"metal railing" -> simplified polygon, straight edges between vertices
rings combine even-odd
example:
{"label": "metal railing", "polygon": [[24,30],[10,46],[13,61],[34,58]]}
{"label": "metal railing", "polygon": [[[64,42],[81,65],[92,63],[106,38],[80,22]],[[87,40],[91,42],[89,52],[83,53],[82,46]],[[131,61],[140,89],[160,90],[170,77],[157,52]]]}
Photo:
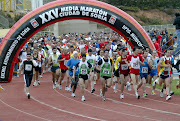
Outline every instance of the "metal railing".
{"label": "metal railing", "polygon": [[152,25],[142,26],[146,31],[151,30],[166,30],[164,29],[171,30],[176,30],[174,25],[172,24],[168,24],[166,25]]}

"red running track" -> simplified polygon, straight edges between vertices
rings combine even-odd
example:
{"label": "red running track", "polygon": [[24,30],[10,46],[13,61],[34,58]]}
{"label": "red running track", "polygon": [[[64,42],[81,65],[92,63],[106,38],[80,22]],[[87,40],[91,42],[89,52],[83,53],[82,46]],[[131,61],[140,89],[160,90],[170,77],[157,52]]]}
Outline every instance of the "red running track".
{"label": "red running track", "polygon": [[[96,90],[94,94],[89,93],[90,87],[85,93],[86,101],[84,102],[81,101],[80,88],[79,90],[79,86],[76,91],[76,98],[71,97],[71,93],[65,90],[65,83],[62,90],[56,89],[54,91],[52,87],[51,74],[46,72],[41,79],[41,84],[37,87],[30,86],[31,99],[27,99],[27,97],[24,92],[24,83],[22,75],[18,78],[13,78],[12,82],[8,84],[4,88],[6,89],[0,95],[0,120],[5,121],[39,121],[43,120],[54,121],[84,121],[88,120],[127,121],[141,121],[148,120],[169,121],[171,120],[176,121],[180,121],[180,96],[174,95],[171,100],[165,102],[165,94],[164,98],[160,98],[159,93],[160,92],[156,92],[157,95],[153,96],[151,95],[151,90],[147,89],[148,94],[149,92],[148,98],[141,98],[140,100],[135,99],[134,91],[129,92],[125,90],[124,95],[126,99],[120,100],[119,96],[120,94],[120,90],[115,95],[112,88],[108,89],[106,95],[107,99],[104,103],[99,95],[100,85],[99,81],[95,86]],[[140,89],[138,93],[142,96],[142,89]],[[119,84],[118,88],[121,89]]]}

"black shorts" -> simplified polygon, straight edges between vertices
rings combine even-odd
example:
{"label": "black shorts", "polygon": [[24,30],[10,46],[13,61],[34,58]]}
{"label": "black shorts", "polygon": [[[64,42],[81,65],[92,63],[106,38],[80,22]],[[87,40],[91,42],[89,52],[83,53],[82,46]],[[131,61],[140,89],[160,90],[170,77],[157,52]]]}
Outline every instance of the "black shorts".
{"label": "black shorts", "polygon": [[39,71],[39,67],[35,67],[35,71]]}
{"label": "black shorts", "polygon": [[106,80],[112,77],[102,76],[100,76]]}
{"label": "black shorts", "polygon": [[42,68],[40,67],[35,67],[35,71],[38,71],[41,75],[42,71]]}
{"label": "black shorts", "polygon": [[72,75],[70,75],[71,83],[71,85],[76,85],[79,79],[78,75],[75,75],[75,79],[72,79]]}
{"label": "black shorts", "polygon": [[79,78],[85,79],[83,80],[88,80],[88,75],[81,75],[80,73]]}
{"label": "black shorts", "polygon": [[30,86],[32,81],[33,75],[34,74],[24,74],[24,76],[25,86],[28,87]]}
{"label": "black shorts", "polygon": [[166,76],[161,74],[160,77],[160,78],[165,79],[171,76],[167,75]]}
{"label": "black shorts", "polygon": [[114,76],[119,77],[120,77],[119,70],[118,70],[114,72]]}
{"label": "black shorts", "polygon": [[63,73],[67,73],[65,72],[69,69],[61,69],[62,74]]}

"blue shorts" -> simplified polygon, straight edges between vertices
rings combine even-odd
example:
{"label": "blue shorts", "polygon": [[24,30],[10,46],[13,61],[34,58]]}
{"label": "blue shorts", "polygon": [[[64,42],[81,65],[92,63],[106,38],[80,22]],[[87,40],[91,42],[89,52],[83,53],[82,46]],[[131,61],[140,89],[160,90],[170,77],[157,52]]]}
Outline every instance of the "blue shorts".
{"label": "blue shorts", "polygon": [[152,76],[158,75],[158,73],[157,69],[153,69],[152,71],[151,69],[150,76],[151,76],[154,77]]}
{"label": "blue shorts", "polygon": [[52,65],[51,70],[54,74],[58,68],[59,70],[60,68],[58,65],[57,67],[53,66]]}
{"label": "blue shorts", "polygon": [[147,79],[148,74],[140,73],[140,78],[142,79],[143,78]]}

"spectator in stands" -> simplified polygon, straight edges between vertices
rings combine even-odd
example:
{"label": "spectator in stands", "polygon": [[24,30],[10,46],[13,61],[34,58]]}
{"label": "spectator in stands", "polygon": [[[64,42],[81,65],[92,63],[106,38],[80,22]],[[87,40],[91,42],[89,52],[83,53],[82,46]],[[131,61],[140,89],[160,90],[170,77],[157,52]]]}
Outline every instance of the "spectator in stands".
{"label": "spectator in stands", "polygon": [[168,41],[168,45],[169,47],[173,45],[174,41],[173,34],[170,34],[169,38],[168,39],[169,43]]}
{"label": "spectator in stands", "polygon": [[177,38],[177,43],[178,47],[176,48],[180,48],[180,13],[176,13],[175,15],[176,17],[173,24],[174,25],[176,26]]}
{"label": "spectator in stands", "polygon": [[160,46],[159,43],[155,40],[157,39],[153,39],[152,42],[153,42],[156,49],[157,50],[159,51],[157,52],[160,58],[161,52]]}

